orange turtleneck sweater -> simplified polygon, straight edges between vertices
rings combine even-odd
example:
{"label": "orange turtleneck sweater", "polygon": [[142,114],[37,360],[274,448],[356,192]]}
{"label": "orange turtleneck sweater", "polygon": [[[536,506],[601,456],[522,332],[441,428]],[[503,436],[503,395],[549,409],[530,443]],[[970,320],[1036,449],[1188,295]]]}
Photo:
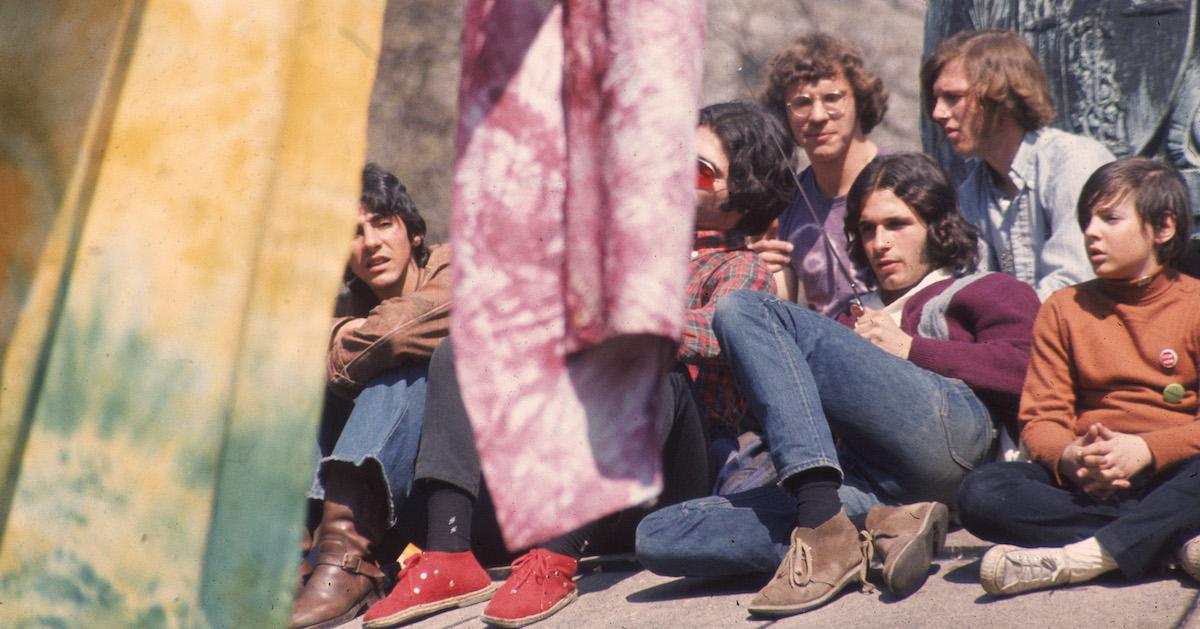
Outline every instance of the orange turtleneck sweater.
{"label": "orange turtleneck sweater", "polygon": [[[1031,458],[1049,468],[1057,477],[1059,460],[1066,445],[1097,421],[1115,431],[1140,435],[1147,443],[1153,456],[1152,468],[1156,473],[1200,452],[1200,420],[1198,416],[1198,364],[1200,360],[1200,281],[1167,269],[1143,285],[1097,279],[1057,291],[1041,307],[1034,325],[1032,354],[1022,394],[1019,416],[1022,440]],[[1164,390],[1173,383],[1183,387],[1179,399]]]}

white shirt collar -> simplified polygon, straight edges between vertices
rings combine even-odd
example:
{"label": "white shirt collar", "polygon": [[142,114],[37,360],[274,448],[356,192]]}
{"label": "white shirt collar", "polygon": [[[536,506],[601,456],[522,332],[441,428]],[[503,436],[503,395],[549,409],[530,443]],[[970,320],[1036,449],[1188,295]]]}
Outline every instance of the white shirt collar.
{"label": "white shirt collar", "polygon": [[899,327],[902,317],[905,303],[914,295],[933,283],[952,277],[952,273],[944,267],[928,273],[922,280],[912,287],[901,296],[885,306],[878,291],[874,291],[863,296],[862,301],[864,306],[876,310],[881,310],[888,314]]}

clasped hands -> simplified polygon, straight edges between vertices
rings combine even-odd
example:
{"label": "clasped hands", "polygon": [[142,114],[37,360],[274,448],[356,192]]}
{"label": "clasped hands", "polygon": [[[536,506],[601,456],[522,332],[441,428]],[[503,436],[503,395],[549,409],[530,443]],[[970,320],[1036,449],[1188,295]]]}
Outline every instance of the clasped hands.
{"label": "clasped hands", "polygon": [[1152,464],[1153,458],[1148,446],[1142,438],[1132,434],[1116,432],[1098,423],[1090,426],[1088,432],[1075,439],[1064,448],[1058,468],[1063,477],[1069,479],[1083,491],[1102,500],[1111,499],[1118,491],[1131,488],[1131,478]]}

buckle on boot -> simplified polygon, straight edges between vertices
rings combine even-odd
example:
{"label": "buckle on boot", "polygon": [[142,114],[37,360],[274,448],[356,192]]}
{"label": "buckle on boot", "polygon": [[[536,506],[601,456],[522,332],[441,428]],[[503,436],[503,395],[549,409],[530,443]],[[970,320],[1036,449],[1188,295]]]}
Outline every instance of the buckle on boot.
{"label": "buckle on boot", "polygon": [[316,564],[332,566],[348,573],[360,575],[374,579],[381,579],[385,576],[379,566],[371,559],[349,552],[343,553],[324,553],[318,556]]}
{"label": "buckle on boot", "polygon": [[356,555],[351,553],[346,553],[342,556],[340,567],[347,572],[364,576],[373,579],[381,579],[385,576],[381,569],[375,562],[360,555]]}
{"label": "buckle on boot", "polygon": [[361,574],[360,568],[362,563],[362,558],[361,556],[349,553],[343,553],[340,567],[345,571],[357,574]]}

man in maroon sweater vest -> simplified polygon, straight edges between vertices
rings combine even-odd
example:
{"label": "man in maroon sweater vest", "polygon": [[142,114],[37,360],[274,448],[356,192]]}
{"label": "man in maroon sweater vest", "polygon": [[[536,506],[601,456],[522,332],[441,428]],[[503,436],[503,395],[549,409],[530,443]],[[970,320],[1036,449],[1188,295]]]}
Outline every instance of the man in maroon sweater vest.
{"label": "man in maroon sweater vest", "polygon": [[883,561],[883,582],[898,596],[910,595],[925,581],[933,552],[944,542],[948,503],[953,503],[961,478],[991,455],[997,427],[1014,421],[1039,299],[1028,285],[999,273],[974,274],[978,256],[975,230],[957,211],[955,190],[945,174],[929,156],[911,153],[876,157],[862,172],[848,194],[845,227],[854,263],[870,267],[880,288],[857,318],[846,311],[835,321],[801,306],[762,294],[735,292],[718,305],[714,325],[720,345],[755,416],[760,420],[781,483],[740,494],[704,498],[661,510],[643,520],[638,531],[638,556],[651,571],[672,575],[713,576],[777,570],[775,578],[750,602],[751,613],[768,616],[792,615],[824,604],[868,568],[853,517],[866,516],[867,539]]}

